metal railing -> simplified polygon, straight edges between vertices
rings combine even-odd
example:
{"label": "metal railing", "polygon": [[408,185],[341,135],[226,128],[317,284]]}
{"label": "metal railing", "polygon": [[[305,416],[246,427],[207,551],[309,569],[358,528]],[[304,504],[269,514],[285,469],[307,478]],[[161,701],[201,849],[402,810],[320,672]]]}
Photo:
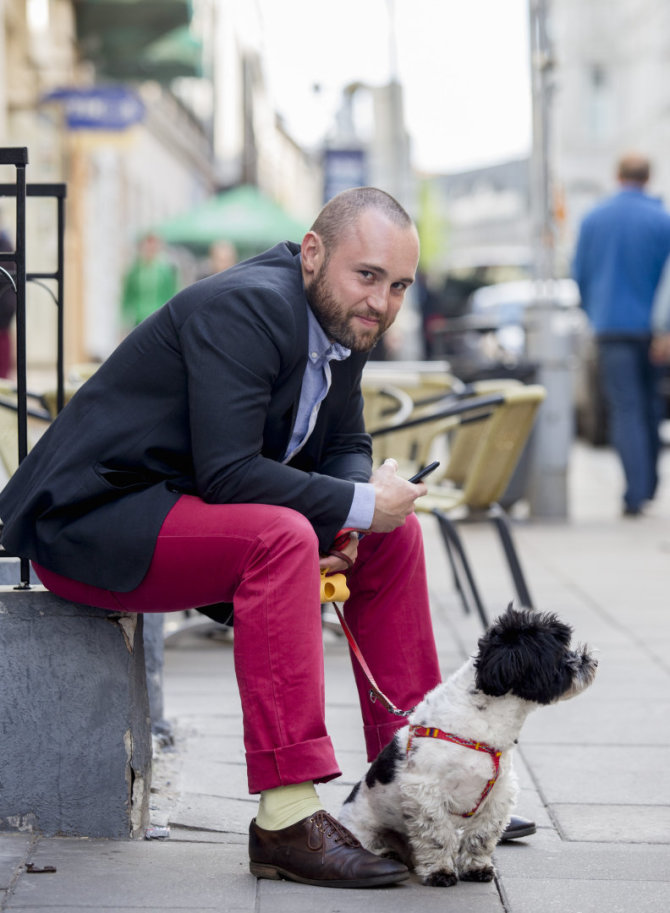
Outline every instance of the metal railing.
{"label": "metal railing", "polygon": [[[12,148],[0,148],[0,165],[14,166],[16,174],[15,183],[0,183],[0,197],[12,197],[16,198],[14,251],[0,251],[0,268],[9,275],[3,263],[13,264],[16,299],[16,398],[18,457],[19,464],[28,453],[28,416],[34,413],[28,408],[27,363],[26,283],[30,281],[41,285],[45,280],[56,282],[56,295],[46,286],[57,307],[57,342],[56,363],[57,381],[56,398],[57,412],[63,408],[65,396],[64,387],[64,245],[66,185],[46,183],[26,184],[26,168],[28,164],[28,149],[24,147]],[[28,197],[52,198],[56,199],[57,241],[57,262],[55,270],[44,272],[26,272],[26,202]],[[30,588],[30,568],[28,558],[20,560],[20,579],[19,588]],[[11,403],[0,403],[2,407],[15,408]]]}

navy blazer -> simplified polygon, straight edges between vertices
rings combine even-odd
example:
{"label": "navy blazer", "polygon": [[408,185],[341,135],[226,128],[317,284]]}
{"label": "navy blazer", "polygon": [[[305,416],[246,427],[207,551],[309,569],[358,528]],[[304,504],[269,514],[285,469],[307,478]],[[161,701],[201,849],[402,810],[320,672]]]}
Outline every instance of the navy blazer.
{"label": "navy blazer", "polygon": [[79,390],[22,463],[0,495],[0,516],[4,525],[1,541],[10,554],[25,556],[58,573],[88,584],[122,592],[134,589],[146,574],[163,520],[182,492],[193,494],[210,503],[258,503],[282,505],[297,510],[310,520],[325,551],[348,516],[356,481],[368,481],[371,471],[371,444],[363,425],[360,379],[367,355],[355,353],[344,362],[331,362],[332,384],[307,444],[289,465],[281,464],[296,417],[308,347],[307,304],[303,288],[298,245],[285,242],[252,259],[186,288],[136,328]]}

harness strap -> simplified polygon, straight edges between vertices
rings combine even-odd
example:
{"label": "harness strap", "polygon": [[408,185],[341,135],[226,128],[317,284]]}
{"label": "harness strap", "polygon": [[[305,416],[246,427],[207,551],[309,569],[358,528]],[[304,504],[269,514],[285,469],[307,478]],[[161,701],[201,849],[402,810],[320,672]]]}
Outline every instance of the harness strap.
{"label": "harness strap", "polygon": [[475,814],[496,783],[499,774],[500,758],[503,752],[483,742],[478,742],[445,732],[437,728],[411,725],[409,729],[409,735],[407,749],[408,755],[414,738],[432,738],[450,742],[471,749],[484,752],[490,755],[493,766],[493,777],[488,780],[480,797],[473,809],[464,813],[459,813],[461,817],[468,818]]}

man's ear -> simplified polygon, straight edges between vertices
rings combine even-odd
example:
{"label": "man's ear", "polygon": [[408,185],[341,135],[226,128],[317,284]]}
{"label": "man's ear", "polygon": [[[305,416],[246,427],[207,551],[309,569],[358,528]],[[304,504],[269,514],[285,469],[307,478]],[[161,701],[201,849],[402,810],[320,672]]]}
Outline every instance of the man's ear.
{"label": "man's ear", "polygon": [[306,276],[312,277],[317,274],[324,260],[325,254],[323,243],[318,234],[312,231],[308,231],[302,240],[301,249],[301,258],[303,271]]}

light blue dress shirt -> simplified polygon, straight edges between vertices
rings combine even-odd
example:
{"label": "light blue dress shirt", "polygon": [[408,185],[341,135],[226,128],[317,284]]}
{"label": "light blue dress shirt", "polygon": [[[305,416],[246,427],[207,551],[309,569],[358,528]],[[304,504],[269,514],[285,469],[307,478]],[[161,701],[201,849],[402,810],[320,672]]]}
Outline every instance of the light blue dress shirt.
{"label": "light blue dress shirt", "polygon": [[[320,406],[329,391],[332,379],[330,364],[332,360],[342,361],[350,356],[351,351],[338,343],[331,343],[310,308],[308,306],[308,358],[303,378],[296,420],[293,431],[283,462],[287,463],[304,446],[315,426]],[[371,484],[355,482],[354,496],[349,513],[343,525],[343,528],[368,529],[372,521],[375,503],[374,489]]]}

